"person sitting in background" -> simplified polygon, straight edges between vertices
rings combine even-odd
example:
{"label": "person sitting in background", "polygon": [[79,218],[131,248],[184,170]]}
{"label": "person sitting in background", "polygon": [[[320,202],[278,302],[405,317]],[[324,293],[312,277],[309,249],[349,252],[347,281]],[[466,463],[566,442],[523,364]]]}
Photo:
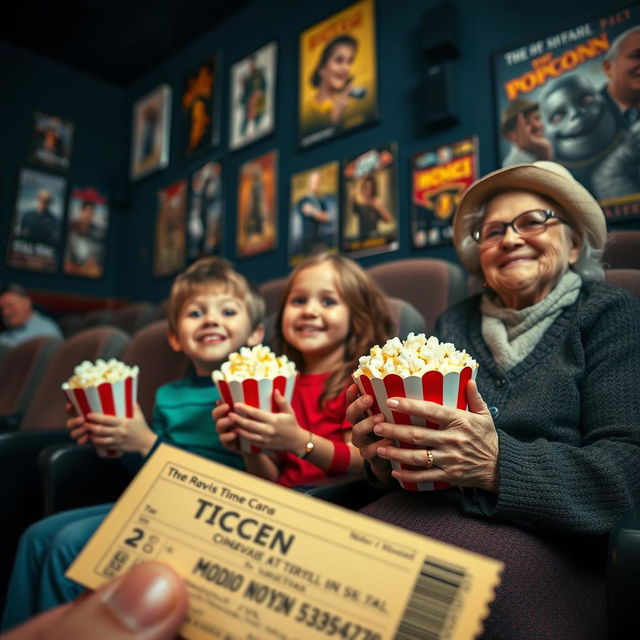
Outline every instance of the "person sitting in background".
{"label": "person sitting in background", "polygon": [[[158,388],[151,426],[147,424],[138,405],[131,419],[91,413],[85,417],[71,418],[67,424],[73,438],[80,444],[90,442],[120,452],[140,453],[140,464],[161,441],[238,469],[245,468],[242,458],[221,445],[209,412],[219,398],[210,374],[225,361],[230,353],[245,345],[254,346],[263,339],[264,302],[253,286],[223,258],[209,256],[194,263],[176,278],[172,287],[168,312],[169,328],[168,341],[173,350],[184,352],[193,365],[196,374]],[[111,503],[58,512],[27,528],[20,540],[8,589],[2,628],[6,630],[23,622],[34,614],[75,598],[82,588],[64,576],[66,570],[111,509]]]}
{"label": "person sitting in background", "polygon": [[[479,364],[476,381],[467,383],[468,411],[445,407],[426,401],[391,398],[386,403],[394,411],[437,424],[437,429],[387,424],[382,414],[362,416],[374,403],[370,396],[357,397],[355,384],[349,390],[347,415],[353,424],[353,443],[360,449],[374,482],[392,485],[395,479],[414,483],[443,481],[455,486],[452,490],[425,492],[395,491],[363,509],[368,515],[505,561],[505,569],[482,638],[517,640],[539,638],[598,640],[607,637],[605,573],[606,535],[620,517],[640,500],[640,396],[636,387],[640,378],[640,302],[628,292],[605,284],[599,259],[606,240],[605,216],[595,199],[565,168],[553,162],[543,161],[497,170],[473,184],[463,196],[454,218],[454,242],[459,258],[469,272],[484,279],[485,293],[461,302],[439,317],[434,334],[471,354]],[[393,440],[411,443],[416,449],[394,448]],[[414,467],[391,471],[390,460]]]}
{"label": "person sitting in background", "polygon": [[0,334],[0,345],[9,347],[13,347],[33,338],[41,336],[50,336],[63,337],[62,332],[54,320],[45,316],[34,310],[30,296],[22,286],[15,284],[11,284],[0,287],[0,312],[5,329]]}

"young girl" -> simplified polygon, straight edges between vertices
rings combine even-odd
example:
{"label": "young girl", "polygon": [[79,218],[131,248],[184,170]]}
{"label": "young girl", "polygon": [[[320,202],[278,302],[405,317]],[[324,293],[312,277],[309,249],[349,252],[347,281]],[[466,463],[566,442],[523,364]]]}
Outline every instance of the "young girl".
{"label": "young girl", "polygon": [[367,353],[374,344],[383,343],[391,334],[391,317],[383,294],[360,266],[348,258],[322,253],[308,258],[298,265],[290,275],[276,320],[274,352],[286,355],[295,362],[300,373],[290,405],[278,391],[274,396],[280,413],[267,412],[236,402],[232,413],[228,404],[220,404],[213,412],[221,442],[235,452],[240,452],[237,436],[242,436],[255,445],[276,453],[272,456],[264,454],[243,454],[247,471],[288,487],[314,484],[328,475],[344,473],[362,467],[362,458],[351,442],[351,426],[345,418],[345,390],[351,381],[350,375],[356,368],[359,357]]}

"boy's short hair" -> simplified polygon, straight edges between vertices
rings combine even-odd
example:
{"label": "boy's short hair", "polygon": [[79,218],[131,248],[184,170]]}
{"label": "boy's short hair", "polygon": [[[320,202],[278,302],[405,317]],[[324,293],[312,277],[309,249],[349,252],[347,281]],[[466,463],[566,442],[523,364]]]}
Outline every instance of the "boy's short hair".
{"label": "boy's short hair", "polygon": [[229,261],[217,256],[207,256],[196,261],[176,277],[172,286],[167,311],[170,332],[177,336],[177,326],[180,313],[186,301],[204,287],[214,285],[220,285],[223,290],[244,302],[250,317],[252,329],[256,328],[264,321],[265,303],[256,286],[235,270]]}

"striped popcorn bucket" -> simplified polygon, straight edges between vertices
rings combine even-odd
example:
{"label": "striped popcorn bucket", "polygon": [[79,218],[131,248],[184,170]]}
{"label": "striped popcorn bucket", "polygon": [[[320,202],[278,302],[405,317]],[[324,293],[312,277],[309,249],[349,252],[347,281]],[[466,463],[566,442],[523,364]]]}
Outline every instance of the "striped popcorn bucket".
{"label": "striped popcorn bucket", "polygon": [[[277,389],[290,403],[297,376],[278,376],[272,379],[268,378],[258,379],[250,378],[239,381],[231,381],[219,380],[215,382],[221,397],[233,410],[234,403],[240,402],[262,410],[274,413],[279,412],[273,394]],[[245,453],[261,453],[263,449],[249,442],[244,437],[239,437],[241,451]]]}
{"label": "striped popcorn bucket", "polygon": [[[370,411],[372,414],[383,413],[386,422],[399,425],[412,425],[435,429],[439,428],[437,424],[418,417],[392,410],[385,405],[388,398],[399,397],[431,401],[446,406],[467,410],[467,401],[466,386],[468,381],[476,377],[477,368],[465,367],[459,372],[452,372],[444,375],[438,371],[430,371],[421,376],[411,376],[404,378],[396,374],[389,374],[382,378],[369,379],[365,374],[354,379],[361,393],[371,395],[375,401]],[[427,491],[443,489],[450,487],[448,483],[438,481],[434,482],[414,483],[398,481],[404,489],[415,491]],[[420,470],[421,468],[392,461],[392,467],[397,470],[402,469]],[[399,441],[395,441],[395,446],[402,448],[421,448]]]}
{"label": "striped popcorn bucket", "polygon": [[[105,382],[97,386],[84,388],[71,388],[66,382],[62,385],[62,389],[78,414],[85,416],[89,413],[100,413],[113,416],[131,418],[133,417],[137,395],[138,381],[138,376],[131,376],[122,381],[114,382]],[[121,457],[122,453],[104,446],[95,445],[96,452],[100,457],[111,458]]]}

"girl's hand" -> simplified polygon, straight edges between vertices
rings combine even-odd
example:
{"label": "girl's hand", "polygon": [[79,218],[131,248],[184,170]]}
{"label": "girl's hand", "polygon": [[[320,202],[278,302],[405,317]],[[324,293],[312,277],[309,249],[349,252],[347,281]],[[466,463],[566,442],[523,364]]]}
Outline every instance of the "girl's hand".
{"label": "girl's hand", "polygon": [[85,444],[91,440],[91,434],[89,429],[85,423],[85,420],[83,416],[75,416],[66,421],[66,425],[70,432],[71,437],[80,445]]}
{"label": "girl's hand", "polygon": [[[401,449],[382,442],[377,443],[377,455],[382,458],[420,467],[420,470],[393,470],[392,475],[399,480],[416,483],[442,481],[461,487],[475,487],[491,492],[497,492],[499,483],[497,470],[498,452],[498,437],[492,417],[478,390],[475,381],[469,381],[467,388],[469,411],[439,405],[432,402],[402,398],[390,398],[386,405],[395,411],[412,415],[428,420],[440,426],[439,430],[407,425],[394,425],[381,421],[376,423],[373,430],[376,435],[392,440],[397,440],[414,445],[417,449]],[[431,451],[433,462],[430,466],[427,449]]]}
{"label": "girl's hand", "polygon": [[388,461],[378,456],[378,449],[382,446],[393,446],[392,441],[375,435],[373,431],[375,426],[384,420],[384,416],[380,413],[370,417],[366,413],[373,404],[373,398],[368,395],[360,396],[357,385],[352,383],[346,391],[346,401],[348,405],[346,411],[347,420],[353,425],[352,434],[352,442],[359,450],[362,457],[369,462],[372,471],[380,481],[388,481],[391,471],[391,466]]}
{"label": "girl's hand", "polygon": [[280,413],[274,413],[260,410],[243,403],[234,403],[235,411],[228,413],[238,434],[257,446],[270,450],[281,451],[287,451],[298,453],[302,451],[306,442],[308,431],[301,428],[290,404],[279,391],[274,391],[274,398]]}
{"label": "girl's hand", "polygon": [[216,406],[212,412],[212,416],[215,423],[216,430],[219,436],[221,442],[226,448],[235,453],[242,454],[234,423],[229,416],[230,406],[225,403],[221,403]]}
{"label": "girl's hand", "polygon": [[146,455],[152,447],[157,437],[151,430],[145,420],[140,407],[136,404],[133,418],[125,418],[95,413],[87,414],[85,424],[91,434],[91,440],[97,445],[101,445],[120,452],[136,452]]}

